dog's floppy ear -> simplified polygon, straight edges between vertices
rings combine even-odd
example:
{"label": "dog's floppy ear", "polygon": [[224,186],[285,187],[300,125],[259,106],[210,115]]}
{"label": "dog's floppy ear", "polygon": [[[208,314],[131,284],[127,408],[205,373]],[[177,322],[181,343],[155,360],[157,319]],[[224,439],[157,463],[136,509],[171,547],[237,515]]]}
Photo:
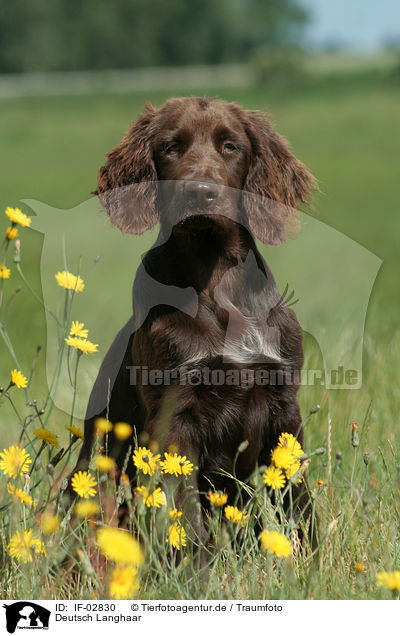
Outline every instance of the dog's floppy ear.
{"label": "dog's floppy ear", "polygon": [[286,237],[290,225],[296,222],[296,208],[300,203],[308,201],[312,189],[316,187],[314,178],[304,165],[292,154],[285,139],[275,132],[272,126],[264,114],[258,111],[242,111],[242,121],[252,146],[251,160],[247,177],[244,187],[243,203],[247,213],[249,227],[252,233],[264,243],[273,245],[281,243]]}
{"label": "dog's floppy ear", "polygon": [[155,132],[156,126],[155,122],[156,112],[151,105],[146,105],[145,111],[131,126],[119,145],[107,154],[108,162],[98,170],[98,188],[92,193],[98,195],[103,207],[109,215],[112,223],[125,233],[141,234],[155,225],[158,219],[156,207],[156,187],[157,175],[152,155],[151,144],[151,139]]}

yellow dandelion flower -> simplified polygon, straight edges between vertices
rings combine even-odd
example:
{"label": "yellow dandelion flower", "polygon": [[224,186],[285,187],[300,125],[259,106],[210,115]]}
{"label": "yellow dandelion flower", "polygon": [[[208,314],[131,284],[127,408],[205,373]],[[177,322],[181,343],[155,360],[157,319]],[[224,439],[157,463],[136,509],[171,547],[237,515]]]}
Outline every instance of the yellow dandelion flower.
{"label": "yellow dandelion flower", "polygon": [[110,432],[113,428],[113,427],[111,422],[105,418],[97,418],[95,421],[96,432],[100,434],[104,434]]}
{"label": "yellow dandelion flower", "polygon": [[10,556],[24,562],[32,561],[32,549],[38,554],[42,554],[46,555],[45,545],[39,540],[33,536],[32,530],[25,530],[22,532],[17,531],[13,534],[7,547]]}
{"label": "yellow dandelion flower", "polygon": [[74,510],[76,515],[82,518],[92,517],[98,514],[101,510],[99,504],[94,501],[90,500],[83,500],[76,503]]}
{"label": "yellow dandelion flower", "polygon": [[80,292],[84,290],[85,286],[84,282],[80,276],[76,276],[64,270],[63,272],[59,272],[55,275],[58,285],[66,289],[72,290],[76,292]]}
{"label": "yellow dandelion flower", "polygon": [[143,563],[143,554],[141,546],[135,538],[128,532],[124,530],[112,527],[104,527],[97,532],[96,541],[102,553],[106,558],[115,562],[129,564],[138,567]]}
{"label": "yellow dandelion flower", "polygon": [[166,505],[166,497],[164,492],[159,487],[155,489],[150,493],[149,489],[144,486],[135,488],[135,493],[142,498],[144,504],[148,507],[153,507],[158,508],[162,505]]}
{"label": "yellow dandelion flower", "polygon": [[395,591],[400,591],[400,571],[392,571],[388,572],[381,572],[376,574],[377,583],[379,587],[384,587],[390,590]]}
{"label": "yellow dandelion flower", "polygon": [[66,425],[65,427],[74,437],[79,438],[82,440],[84,439],[84,435],[82,431],[78,428],[72,425]]}
{"label": "yellow dandelion flower", "polygon": [[85,354],[92,354],[98,352],[98,344],[95,344],[88,340],[76,337],[70,336],[67,338],[65,338],[65,342],[66,342],[68,346],[72,347],[80,351]]}
{"label": "yellow dandelion flower", "polygon": [[226,506],[224,510],[225,516],[228,521],[232,521],[236,525],[240,523],[242,527],[243,527],[248,515],[239,510],[236,506]]}
{"label": "yellow dandelion flower", "polygon": [[5,235],[8,240],[12,240],[16,238],[18,235],[18,230],[16,227],[10,226],[6,229]]}
{"label": "yellow dandelion flower", "polygon": [[146,475],[153,475],[156,469],[159,465],[160,456],[159,454],[155,455],[150,450],[145,447],[140,447],[134,451],[133,455],[133,459],[134,465]]}
{"label": "yellow dandelion flower", "polygon": [[59,529],[61,521],[58,516],[49,512],[46,512],[41,515],[40,520],[40,525],[42,532],[49,535],[55,533]]}
{"label": "yellow dandelion flower", "polygon": [[[291,465],[289,468],[287,468],[285,472],[287,479],[290,479],[300,470],[301,464],[299,460],[295,460]],[[301,473],[296,482],[296,484],[298,484],[302,482],[302,478]]]}
{"label": "yellow dandelion flower", "polygon": [[26,493],[23,489],[19,488],[18,488],[14,485],[10,483],[8,484],[7,485],[7,489],[10,494],[13,495],[14,499],[17,500],[26,505],[35,506],[33,498]]}
{"label": "yellow dandelion flower", "polygon": [[164,453],[165,459],[160,462],[163,472],[168,474],[172,474],[176,476],[182,475],[186,476],[191,474],[194,467],[192,463],[184,456],[179,455],[175,452],[174,454],[168,453]]}
{"label": "yellow dandelion flower", "polygon": [[297,440],[292,434],[288,433],[282,433],[279,438],[278,442],[278,446],[284,448],[288,448],[292,454],[296,458],[301,457],[304,453],[304,452],[300,444]]}
{"label": "yellow dandelion flower", "polygon": [[290,468],[294,461],[296,461],[291,451],[287,447],[283,447],[277,446],[272,453],[272,460],[275,465],[276,466],[285,470]]}
{"label": "yellow dandelion flower", "polygon": [[212,492],[210,489],[207,494],[207,498],[213,506],[217,507],[221,507],[225,505],[226,504],[228,499],[228,495],[226,493],[218,492]]}
{"label": "yellow dandelion flower", "polygon": [[15,369],[11,371],[11,383],[19,388],[26,388],[28,383],[28,382],[27,378],[23,375],[21,371]]}
{"label": "yellow dandelion flower", "polygon": [[37,429],[32,432],[47,445],[52,445],[58,448],[59,444],[59,443],[56,436],[52,433],[46,429],[40,428],[42,429]]}
{"label": "yellow dandelion flower", "polygon": [[84,329],[84,323],[82,323],[78,321],[72,321],[72,323],[69,335],[79,337],[85,339],[88,337],[88,329]]}
{"label": "yellow dandelion flower", "polygon": [[95,496],[96,492],[95,487],[97,483],[93,476],[86,471],[79,471],[74,474],[71,481],[71,485],[74,491],[81,497],[86,499]]}
{"label": "yellow dandelion flower", "polygon": [[[180,550],[181,546],[184,547],[187,545],[187,540],[186,533],[183,527],[179,523],[175,523],[170,525],[168,529],[169,535],[169,540],[172,546],[178,550]],[[168,542],[168,538],[166,541]]]}
{"label": "yellow dandelion flower", "polygon": [[7,279],[11,278],[10,277],[11,270],[4,265],[2,264],[0,264],[0,278]]}
{"label": "yellow dandelion flower", "polygon": [[108,456],[104,455],[97,455],[94,459],[94,463],[98,471],[103,473],[107,473],[111,471],[114,467],[115,463],[114,459]]}
{"label": "yellow dandelion flower", "polygon": [[0,469],[7,475],[15,479],[19,475],[21,475],[25,472],[27,472],[32,461],[29,455],[24,449],[17,446],[12,446],[7,449],[3,449],[0,453]]}
{"label": "yellow dandelion flower", "polygon": [[120,567],[116,567],[112,572],[109,588],[110,597],[118,600],[123,599],[130,599],[140,588],[137,576],[137,569],[130,565]]}
{"label": "yellow dandelion flower", "polygon": [[183,512],[181,511],[179,511],[175,508],[169,510],[169,516],[171,521],[177,521],[182,518]]}
{"label": "yellow dandelion flower", "polygon": [[279,557],[287,557],[291,555],[292,549],[291,543],[284,535],[277,531],[272,531],[264,530],[260,536],[261,543],[264,549],[265,549],[270,553]]}
{"label": "yellow dandelion flower", "polygon": [[280,489],[284,487],[286,481],[285,476],[282,471],[274,466],[269,466],[265,471],[263,475],[263,481],[265,485],[274,489]]}
{"label": "yellow dandelion flower", "polygon": [[131,436],[133,430],[131,426],[127,423],[123,422],[117,422],[114,427],[114,434],[117,439],[121,441],[123,441],[127,439]]}
{"label": "yellow dandelion flower", "polygon": [[364,564],[361,562],[357,562],[355,565],[355,572],[358,574],[362,574],[360,573],[364,572],[365,568]]}
{"label": "yellow dandelion flower", "polygon": [[19,224],[23,227],[28,227],[31,223],[31,218],[22,212],[19,208],[15,208],[7,207],[5,213],[11,221],[13,223]]}

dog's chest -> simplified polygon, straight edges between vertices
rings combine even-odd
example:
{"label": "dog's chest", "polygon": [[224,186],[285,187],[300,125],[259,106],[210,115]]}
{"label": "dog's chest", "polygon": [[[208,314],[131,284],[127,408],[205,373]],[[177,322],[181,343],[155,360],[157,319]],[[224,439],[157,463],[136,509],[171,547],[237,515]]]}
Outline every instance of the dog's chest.
{"label": "dog's chest", "polygon": [[231,302],[226,300],[223,306],[210,302],[202,303],[200,297],[199,312],[194,320],[196,324],[196,330],[202,337],[193,339],[193,345],[187,355],[182,361],[182,365],[189,365],[212,360],[216,358],[222,359],[223,364],[231,363],[235,365],[250,365],[282,362],[283,360],[280,354],[280,333],[277,328],[268,326],[267,321],[253,316],[246,315]]}

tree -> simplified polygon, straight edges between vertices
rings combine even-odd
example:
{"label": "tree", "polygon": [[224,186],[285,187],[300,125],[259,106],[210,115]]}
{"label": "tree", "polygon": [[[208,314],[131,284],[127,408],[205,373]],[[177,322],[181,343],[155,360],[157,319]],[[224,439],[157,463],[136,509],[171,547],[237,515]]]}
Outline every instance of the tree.
{"label": "tree", "polygon": [[257,47],[273,46],[297,40],[307,16],[297,0],[189,0],[79,0],[0,0],[0,72],[110,68],[131,68],[155,65],[208,64],[246,60]]}

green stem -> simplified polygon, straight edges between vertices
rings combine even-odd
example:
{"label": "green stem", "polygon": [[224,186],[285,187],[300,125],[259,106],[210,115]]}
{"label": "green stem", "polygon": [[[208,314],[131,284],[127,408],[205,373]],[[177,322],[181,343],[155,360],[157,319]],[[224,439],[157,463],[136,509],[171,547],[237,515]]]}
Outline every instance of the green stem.
{"label": "green stem", "polygon": [[38,294],[37,294],[28,281],[22,271],[22,269],[19,263],[17,263],[16,268],[20,275],[24,283],[28,289],[40,305],[50,314],[60,327],[61,327],[61,325],[57,317],[44,303]]}
{"label": "green stem", "polygon": [[46,443],[43,441],[41,446],[35,458],[30,471],[30,475],[32,475],[34,469],[38,459],[41,454],[46,446]]}
{"label": "green stem", "polygon": [[64,339],[67,332],[68,301],[69,297],[68,290],[65,290],[64,311],[64,316],[63,325],[58,323],[63,332],[63,336],[60,343],[59,352],[56,368],[46,400],[43,408],[46,409],[50,399],[51,401],[49,409],[45,421],[45,425],[48,421],[51,413],[54,406],[54,399],[57,392],[61,373],[63,357],[65,346],[65,341]]}
{"label": "green stem", "polygon": [[[74,414],[76,400],[77,388],[77,384],[78,368],[80,359],[82,354],[81,352],[77,352],[77,357],[76,361],[74,377],[73,392],[73,397],[71,409],[70,426],[74,425],[73,424]],[[72,449],[72,445],[70,443],[64,467],[68,465],[70,458]]]}

